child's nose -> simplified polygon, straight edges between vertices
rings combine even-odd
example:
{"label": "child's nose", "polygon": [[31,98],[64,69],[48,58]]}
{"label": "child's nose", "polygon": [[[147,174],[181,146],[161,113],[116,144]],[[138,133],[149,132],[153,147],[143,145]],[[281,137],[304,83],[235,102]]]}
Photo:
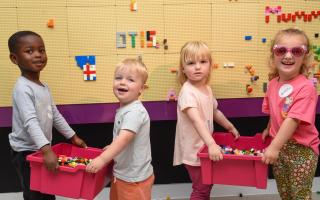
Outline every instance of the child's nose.
{"label": "child's nose", "polygon": [[291,51],[287,51],[284,56],[285,57],[289,58],[293,57],[293,55]]}
{"label": "child's nose", "polygon": [[200,69],[201,67],[201,63],[197,62],[195,66],[196,69]]}
{"label": "child's nose", "polygon": [[125,84],[126,80],[123,78],[120,80],[120,84]]}
{"label": "child's nose", "polygon": [[42,55],[41,52],[37,51],[34,51],[35,56],[40,57]]}

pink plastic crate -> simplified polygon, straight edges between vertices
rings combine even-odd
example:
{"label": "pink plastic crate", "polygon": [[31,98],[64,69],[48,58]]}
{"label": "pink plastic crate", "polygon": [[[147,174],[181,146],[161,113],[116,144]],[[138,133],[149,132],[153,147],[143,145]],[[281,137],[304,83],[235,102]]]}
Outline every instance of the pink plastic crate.
{"label": "pink plastic crate", "polygon": [[[66,197],[87,199],[92,200],[100,192],[110,179],[112,171],[112,164],[110,164],[99,171],[95,174],[86,172],[84,166],[79,165],[74,168],[66,166],[59,166],[58,172],[51,172],[47,170],[43,163],[42,153],[38,151],[26,157],[30,163],[31,173],[30,182],[30,186],[31,190],[35,190],[44,193],[57,195]],[[73,145],[64,143],[61,143],[56,145],[52,146],[52,150],[58,155],[64,155],[72,157],[82,157],[90,159],[94,158],[101,154],[103,150],[95,148],[80,148]]]}
{"label": "pink plastic crate", "polygon": [[[208,150],[205,144],[199,151],[198,156],[200,159],[202,176],[202,180],[204,184],[223,184],[228,185],[247,186],[251,186],[262,189],[265,189],[267,185],[268,166],[261,162],[261,156],[240,155],[228,154],[223,154],[223,161],[214,162],[209,159],[208,154]],[[258,150],[262,150],[266,148],[270,143],[270,139],[263,143],[261,134],[256,134],[254,137],[242,136],[236,141],[231,133],[227,133],[215,132],[213,136],[217,144],[222,145],[230,146],[234,149],[236,148],[240,150],[247,150],[253,148]]]}

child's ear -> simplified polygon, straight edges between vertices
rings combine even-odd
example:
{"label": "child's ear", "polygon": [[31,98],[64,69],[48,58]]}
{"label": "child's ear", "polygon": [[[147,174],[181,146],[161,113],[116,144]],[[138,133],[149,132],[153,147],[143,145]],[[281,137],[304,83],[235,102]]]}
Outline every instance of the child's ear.
{"label": "child's ear", "polygon": [[147,84],[143,84],[141,88],[139,94],[140,92],[140,96],[144,90],[147,89],[148,89],[148,85]]}
{"label": "child's ear", "polygon": [[143,84],[141,88],[141,92],[142,92],[149,87],[145,84]]}
{"label": "child's ear", "polygon": [[18,65],[18,62],[15,54],[14,53],[10,53],[9,57],[12,63]]}

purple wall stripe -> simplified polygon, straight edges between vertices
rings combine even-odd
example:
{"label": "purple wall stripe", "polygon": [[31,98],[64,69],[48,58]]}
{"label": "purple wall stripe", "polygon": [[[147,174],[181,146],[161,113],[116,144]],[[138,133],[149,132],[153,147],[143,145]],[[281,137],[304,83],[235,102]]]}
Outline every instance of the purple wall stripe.
{"label": "purple wall stripe", "polygon": [[[58,108],[62,114],[70,124],[104,123],[113,122],[116,109],[118,108],[118,103],[107,103],[103,104],[86,104],[64,105],[59,105]],[[219,109],[228,117],[232,118],[241,117],[247,117],[266,116],[261,112],[262,98],[239,98],[235,99],[218,99]],[[152,121],[171,120],[176,120],[176,102],[156,101],[158,102],[144,102],[144,104],[149,113],[150,117]],[[0,127],[11,127],[12,109],[11,107],[0,107]],[[320,104],[318,101],[317,108],[317,113],[320,113]]]}
{"label": "purple wall stripe", "polygon": [[0,127],[9,127],[13,126],[11,125],[12,119],[12,108],[10,107],[0,107]]}

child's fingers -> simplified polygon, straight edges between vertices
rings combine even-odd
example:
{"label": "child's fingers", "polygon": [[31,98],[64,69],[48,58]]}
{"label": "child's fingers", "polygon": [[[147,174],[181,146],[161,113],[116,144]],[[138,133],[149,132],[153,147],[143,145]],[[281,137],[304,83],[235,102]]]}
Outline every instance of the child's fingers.
{"label": "child's fingers", "polygon": [[265,143],[266,141],[266,137],[269,135],[267,134],[262,134],[262,142]]}
{"label": "child's fingers", "polygon": [[104,147],[103,150],[105,150],[110,146],[108,145]]}
{"label": "child's fingers", "polygon": [[47,165],[47,169],[50,171],[55,171],[59,168],[58,164],[53,164],[51,163]]}
{"label": "child's fingers", "polygon": [[96,171],[95,167],[91,164],[92,165],[89,164],[88,166],[87,164],[86,171],[92,173],[96,173]]}
{"label": "child's fingers", "polygon": [[220,155],[216,156],[216,157],[215,161],[219,161],[223,159],[223,157],[221,153]]}
{"label": "child's fingers", "polygon": [[263,163],[269,165],[267,164],[271,164],[271,165],[276,163],[277,159],[272,157],[266,157],[264,154],[262,157],[262,160],[261,160]]}
{"label": "child's fingers", "polygon": [[76,144],[78,146],[85,148],[87,148],[87,146],[85,142],[81,139],[79,137],[79,139]]}
{"label": "child's fingers", "polygon": [[82,140],[81,147],[86,148],[87,148],[87,144],[83,141]]}
{"label": "child's fingers", "polygon": [[221,152],[220,154],[216,155],[209,156],[211,157],[209,158],[213,161],[219,161],[223,159],[223,156]]}
{"label": "child's fingers", "polygon": [[235,138],[235,140],[238,140],[240,136],[239,132],[235,130],[235,131],[232,132],[232,133]]}
{"label": "child's fingers", "polygon": [[263,155],[261,160],[264,164],[268,164],[266,157]]}

